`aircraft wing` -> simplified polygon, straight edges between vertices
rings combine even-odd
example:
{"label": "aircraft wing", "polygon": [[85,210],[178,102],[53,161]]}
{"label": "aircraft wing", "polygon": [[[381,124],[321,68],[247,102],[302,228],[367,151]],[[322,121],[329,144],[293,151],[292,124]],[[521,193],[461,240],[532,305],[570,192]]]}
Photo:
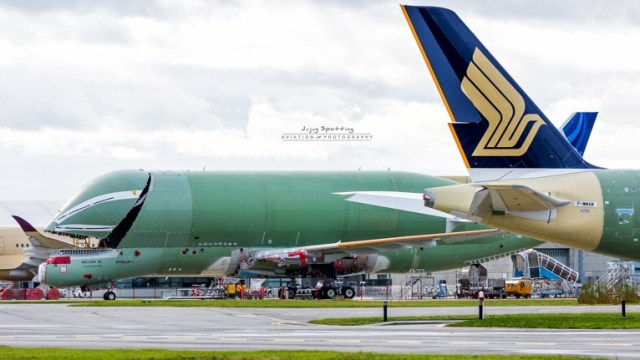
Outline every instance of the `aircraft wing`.
{"label": "aircraft wing", "polygon": [[343,242],[298,247],[271,249],[257,249],[248,251],[251,262],[276,262],[279,266],[290,265],[305,265],[309,263],[328,263],[343,257],[353,255],[375,254],[380,252],[403,249],[411,247],[429,247],[436,246],[436,239],[449,243],[461,242],[484,237],[497,235],[504,232],[496,229],[483,229],[479,230],[418,235]]}

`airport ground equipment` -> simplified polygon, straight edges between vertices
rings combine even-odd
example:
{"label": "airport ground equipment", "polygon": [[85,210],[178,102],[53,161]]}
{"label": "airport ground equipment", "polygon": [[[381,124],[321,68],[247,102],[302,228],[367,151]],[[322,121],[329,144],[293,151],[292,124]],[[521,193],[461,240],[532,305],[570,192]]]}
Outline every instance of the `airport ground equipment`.
{"label": "airport ground equipment", "polygon": [[433,292],[437,293],[437,288],[435,285],[435,280],[431,273],[426,271],[423,269],[411,269],[405,276],[402,282],[402,298],[407,299],[421,299],[424,295],[433,296]]}
{"label": "airport ground equipment", "polygon": [[493,285],[494,279],[489,279],[487,276],[487,270],[482,264],[473,264],[468,269],[460,270],[458,274],[457,295],[458,298],[478,298],[480,291],[483,291],[484,297],[490,299],[494,297]]}
{"label": "airport ground equipment", "polygon": [[620,260],[622,261],[614,261],[606,263],[608,266],[607,273],[598,280],[598,284],[613,288],[614,286],[621,285],[634,286],[638,283],[635,273],[635,262]]}
{"label": "airport ground equipment", "polygon": [[446,280],[439,280],[437,285],[430,286],[426,286],[424,290],[424,295],[429,297],[433,299],[441,299],[451,297],[456,297],[456,293],[457,287],[454,285],[447,285]]}
{"label": "airport ground equipment", "polygon": [[[335,282],[329,279],[322,279],[317,281],[316,285],[312,288],[299,286],[295,287],[294,298],[307,299],[332,299],[342,297],[347,299],[351,299],[355,297],[355,290],[353,287],[344,285],[340,282],[336,281]],[[289,290],[294,289],[290,285]]]}
{"label": "airport ground equipment", "polygon": [[512,295],[518,298],[522,297],[526,298],[530,298],[533,291],[533,281],[528,279],[516,279],[512,280],[506,280],[504,283],[504,290],[502,294],[502,298]]}
{"label": "airport ground equipment", "polygon": [[546,254],[531,249],[515,254],[512,258],[514,269],[514,279],[529,279],[534,280],[534,290],[531,294],[542,297],[553,296],[574,296],[579,273],[575,270]]}

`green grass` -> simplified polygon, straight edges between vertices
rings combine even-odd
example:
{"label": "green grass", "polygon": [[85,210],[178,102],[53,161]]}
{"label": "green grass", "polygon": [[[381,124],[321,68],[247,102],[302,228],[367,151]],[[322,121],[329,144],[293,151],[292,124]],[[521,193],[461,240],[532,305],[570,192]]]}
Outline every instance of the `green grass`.
{"label": "green grass", "polygon": [[[427,321],[460,320],[447,325],[454,327],[491,327],[514,328],[542,328],[565,329],[640,329],[640,313],[628,313],[624,318],[618,313],[578,313],[576,314],[528,314],[506,315],[486,315],[484,320],[477,319],[477,315],[426,316],[389,317],[388,321]],[[330,318],[309,321],[310,323],[328,325],[352,326],[373,324],[382,322],[382,317],[365,317],[363,318]]]}
{"label": "green grass", "polygon": [[[375,317],[344,318],[329,318],[313,320],[308,322],[314,324],[327,325],[352,326],[367,325],[381,323],[383,318],[380,316]],[[404,316],[388,317],[388,322],[411,321],[438,321],[461,320],[470,320],[476,318],[477,315],[443,315],[439,316]]]}
{"label": "green grass", "polygon": [[[369,301],[343,300],[339,301],[329,300],[277,300],[270,300],[118,300],[114,301],[94,300],[83,300],[67,302],[75,306],[118,307],[126,306],[131,307],[214,307],[247,308],[361,308],[382,307],[383,301]],[[485,306],[489,307],[494,306],[573,306],[578,305],[577,299],[493,299],[485,301]],[[478,305],[477,300],[459,299],[461,300],[420,300],[388,301],[388,307],[469,307]]]}
{"label": "green grass", "polygon": [[566,329],[640,329],[640,313],[627,313],[627,317],[622,317],[620,313],[583,313],[579,314],[531,314],[488,316],[483,320],[475,319],[451,324],[448,326],[461,327],[497,327],[520,328],[543,328]]}
{"label": "green grass", "polygon": [[175,359],[219,359],[242,360],[256,359],[277,360],[332,360],[337,359],[373,360],[384,359],[396,360],[405,359],[409,360],[416,359],[460,359],[465,360],[476,359],[480,360],[489,359],[524,359],[528,360],[549,359],[592,359],[585,357],[550,355],[545,356],[539,355],[435,355],[380,354],[359,352],[357,353],[326,351],[197,351],[181,350],[177,351],[152,349],[148,350],[100,350],[49,348],[21,348],[0,346],[1,359],[54,359],[81,360],[107,359],[111,360],[132,359],[150,360]]}

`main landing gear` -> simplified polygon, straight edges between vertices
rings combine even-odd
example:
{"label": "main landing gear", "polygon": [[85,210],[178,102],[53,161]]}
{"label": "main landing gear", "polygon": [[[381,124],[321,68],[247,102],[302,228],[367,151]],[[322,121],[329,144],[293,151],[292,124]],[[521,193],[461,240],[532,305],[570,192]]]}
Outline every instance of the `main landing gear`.
{"label": "main landing gear", "polygon": [[116,295],[113,291],[109,290],[110,291],[105,292],[103,296],[103,299],[106,300],[114,300],[116,299]]}

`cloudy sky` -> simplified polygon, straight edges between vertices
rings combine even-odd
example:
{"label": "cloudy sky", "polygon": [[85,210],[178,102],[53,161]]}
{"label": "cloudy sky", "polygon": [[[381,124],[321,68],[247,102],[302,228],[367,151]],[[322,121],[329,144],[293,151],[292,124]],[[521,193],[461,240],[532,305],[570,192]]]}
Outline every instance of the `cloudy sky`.
{"label": "cloudy sky", "polygon": [[[126,168],[200,170],[400,170],[434,174],[467,174],[447,128],[448,118],[397,1],[114,1],[0,1],[0,200],[65,200],[92,178],[109,171]],[[585,158],[600,166],[637,168],[640,99],[640,62],[637,57],[640,40],[640,3],[633,1],[429,1],[456,11],[555,124],[561,124],[573,111],[597,111],[601,112]],[[374,136],[370,142],[282,142],[281,134],[319,126],[344,126]]]}

